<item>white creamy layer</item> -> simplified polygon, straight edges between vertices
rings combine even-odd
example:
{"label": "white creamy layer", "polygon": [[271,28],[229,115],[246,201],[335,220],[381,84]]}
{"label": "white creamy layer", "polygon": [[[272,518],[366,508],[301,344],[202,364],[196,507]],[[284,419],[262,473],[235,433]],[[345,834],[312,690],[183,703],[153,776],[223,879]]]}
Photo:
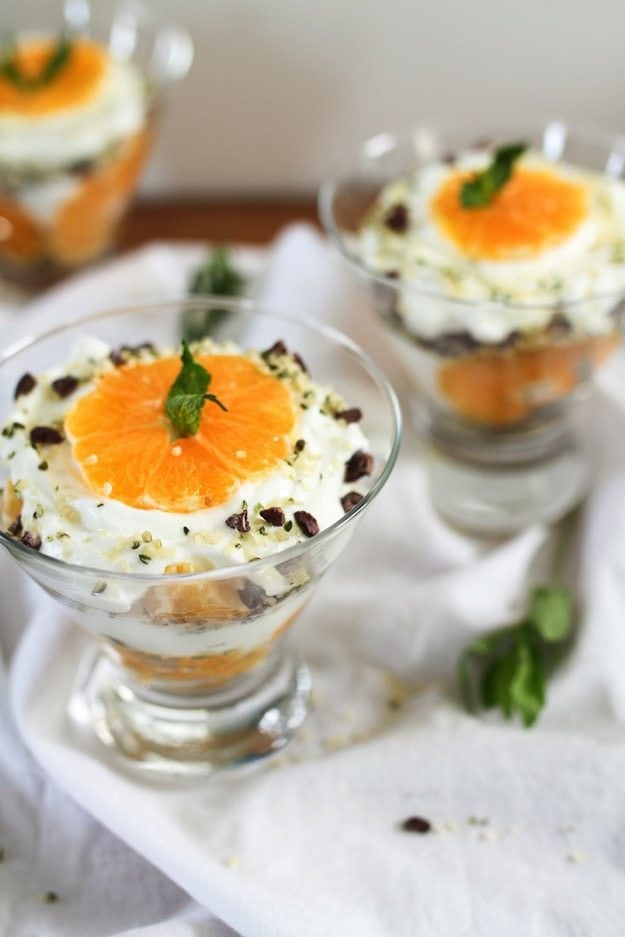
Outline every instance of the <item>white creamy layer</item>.
{"label": "white creamy layer", "polygon": [[[587,335],[603,335],[616,331],[612,313],[618,293],[625,289],[625,183],[621,180],[568,165],[549,163],[537,153],[528,153],[520,162],[529,168],[554,170],[562,177],[582,184],[588,191],[590,214],[570,237],[535,258],[503,261],[470,260],[440,231],[431,214],[430,203],[446,176],[459,168],[478,170],[489,164],[488,154],[472,152],[464,154],[451,169],[447,164],[433,163],[391,182],[381,191],[375,206],[349,247],[367,268],[381,274],[396,273],[401,290],[398,312],[409,331],[429,340],[450,332],[467,332],[480,342],[501,342],[513,331],[534,332],[546,327],[554,315],[554,306],[567,304],[564,313],[576,332]],[[406,233],[394,233],[383,221],[389,210],[399,203],[408,208],[409,225]]]}
{"label": "white creamy layer", "polygon": [[[108,356],[111,349],[97,339],[83,339],[67,362],[38,377],[34,390],[18,399],[0,437],[0,455],[8,464],[12,482],[23,502],[21,512],[23,529],[41,538],[41,552],[68,562],[119,572],[158,574],[173,564],[189,563],[196,569],[223,567],[267,556],[306,539],[293,517],[295,511],[303,510],[313,515],[322,530],[343,515],[340,498],[349,491],[365,492],[368,479],[345,483],[345,463],[358,450],[368,451],[368,443],[358,424],[336,419],[331,411],[345,406],[330,388],[314,383],[295,366],[290,369],[295,376],[290,380],[298,414],[292,436],[293,452],[265,478],[243,483],[227,503],[191,513],[175,513],[137,509],[90,492],[72,456],[69,443],[33,447],[28,440],[31,427],[61,425],[64,416],[80,394],[90,391],[93,374],[111,365]],[[83,381],[70,397],[62,399],[49,387],[53,380],[70,374]],[[259,515],[260,509],[281,506],[290,528],[273,527]],[[240,512],[246,505],[251,531],[242,534],[224,523],[230,515]],[[238,347],[202,343],[201,353],[240,354]],[[307,409],[299,409],[298,398],[304,392]],[[251,352],[252,360],[261,360]]]}
{"label": "white creamy layer", "polygon": [[108,148],[120,140],[139,131],[146,122],[147,102],[146,80],[140,70],[131,62],[122,62],[109,58],[105,73],[91,100],[79,106],[75,106],[47,115],[19,115],[0,111],[0,164],[18,169],[28,166],[41,170],[55,170],[79,161],[96,159]]}

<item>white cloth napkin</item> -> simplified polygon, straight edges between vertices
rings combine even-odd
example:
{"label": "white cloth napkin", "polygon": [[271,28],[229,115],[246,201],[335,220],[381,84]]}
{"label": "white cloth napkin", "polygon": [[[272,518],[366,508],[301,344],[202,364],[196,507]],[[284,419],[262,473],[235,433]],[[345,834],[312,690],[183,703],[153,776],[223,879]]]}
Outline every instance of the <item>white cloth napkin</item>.
{"label": "white cloth napkin", "polygon": [[[26,838],[37,843],[52,815],[55,841],[46,853],[59,867],[61,901],[13,922],[14,900],[0,897],[0,911],[19,937],[31,932],[103,936],[140,923],[151,924],[143,934],[239,934],[243,937],[446,937],[452,935],[524,937],[618,937],[625,914],[625,694],[623,671],[625,656],[625,417],[624,356],[620,351],[602,372],[599,392],[588,408],[597,457],[596,481],[581,522],[571,573],[582,608],[576,645],[552,682],[547,710],[533,730],[465,715],[456,696],[454,670],[458,652],[477,633],[515,618],[522,609],[528,581],[539,575],[540,550],[549,533],[539,525],[500,545],[469,539],[449,529],[433,514],[416,442],[408,429],[397,469],[301,619],[292,639],[312,665],[317,704],[301,737],[269,766],[249,772],[230,772],[198,784],[164,785],[137,779],[119,769],[93,739],[75,730],[65,710],[85,638],[38,593],[33,613],[11,661],[9,688],[11,707],[23,739],[57,789],[15,755],[0,761],[19,809],[33,811]],[[319,237],[303,226],[285,233],[273,250],[258,292],[265,301],[335,322],[359,339],[395,378],[394,364],[362,296]],[[179,289],[198,252],[159,244],[65,286],[25,314],[37,323],[93,304],[88,278],[96,278],[105,302],[137,298],[147,270],[155,276],[152,293]],[[22,863],[10,880],[11,891],[56,888],[29,869]],[[400,821],[415,813],[432,821],[435,831],[424,835],[401,832]],[[60,796],[59,787],[135,852],[128,850]],[[52,810],[36,802],[36,784],[55,791]],[[13,591],[17,573],[3,561],[3,595]],[[90,902],[91,916],[70,910],[78,890],[77,904]],[[156,872],[156,868],[197,901],[195,906]],[[404,694],[406,704],[392,712],[387,702]],[[82,892],[71,876],[85,880]]]}

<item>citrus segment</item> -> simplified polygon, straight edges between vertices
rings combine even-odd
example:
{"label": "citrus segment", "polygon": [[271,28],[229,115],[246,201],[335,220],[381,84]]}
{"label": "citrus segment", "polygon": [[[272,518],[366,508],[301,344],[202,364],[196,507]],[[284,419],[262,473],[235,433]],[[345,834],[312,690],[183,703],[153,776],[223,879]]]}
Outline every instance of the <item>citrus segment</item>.
{"label": "citrus segment", "polygon": [[[35,88],[21,86],[9,77],[0,74],[0,110],[21,116],[50,115],[67,108],[83,105],[92,99],[104,76],[108,57],[107,49],[86,39],[73,39],[67,59],[50,81]],[[38,39],[20,43],[14,59],[21,74],[30,79],[35,79],[41,75],[55,50],[57,40],[47,39]]]}
{"label": "citrus segment", "polygon": [[122,144],[120,151],[100,169],[86,178],[75,195],[60,206],[54,219],[50,236],[50,250],[57,260],[68,265],[83,263],[104,252],[112,242],[117,224],[134,189],[152,140],[152,132],[146,128]]}
{"label": "citrus segment", "polygon": [[511,425],[529,417],[536,411],[573,391],[578,384],[589,377],[594,367],[601,363],[618,344],[618,338],[607,337],[583,340],[540,348],[486,353],[463,358],[444,365],[439,372],[438,383],[441,393],[451,402],[458,413],[478,422],[499,426]]}
{"label": "citrus segment", "polygon": [[179,438],[165,416],[165,399],[181,367],[179,358],[130,363],[101,375],[93,390],[78,399],[66,417],[65,426],[84,479],[93,491],[134,507],[184,513],[223,503],[232,496],[241,482],[265,475],[290,452],[288,438],[296,419],[290,391],[280,380],[266,373],[248,359],[233,355],[199,355],[196,359],[212,376],[209,391],[227,407],[226,411],[207,401],[202,412],[199,432],[194,436]]}
{"label": "citrus segment", "polygon": [[444,181],[431,202],[432,215],[442,233],[454,243],[463,254],[475,259],[505,261],[531,258],[561,243],[574,232],[588,214],[587,195],[584,186],[559,176],[551,171],[519,167],[489,205],[477,208],[466,208],[461,204],[460,191],[462,184],[472,177],[470,173],[456,172]]}
{"label": "citrus segment", "polygon": [[12,200],[5,198],[0,198],[0,254],[4,254],[13,261],[29,261],[38,255],[43,247],[43,235],[37,223],[28,213]]}

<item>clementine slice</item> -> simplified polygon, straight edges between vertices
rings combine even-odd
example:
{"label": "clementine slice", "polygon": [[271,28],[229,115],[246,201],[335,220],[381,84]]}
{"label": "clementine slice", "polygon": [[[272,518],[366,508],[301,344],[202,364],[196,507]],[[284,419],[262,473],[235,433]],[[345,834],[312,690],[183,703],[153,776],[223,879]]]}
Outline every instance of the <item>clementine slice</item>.
{"label": "clementine slice", "polygon": [[125,141],[117,154],[100,169],[87,176],[75,195],[60,206],[53,221],[48,246],[53,257],[62,263],[71,266],[89,261],[105,252],[112,242],[118,222],[135,188],[139,174],[147,156],[152,140],[151,128],[145,128],[137,134]]}
{"label": "clementine slice", "polygon": [[583,185],[560,176],[551,170],[519,167],[489,205],[477,208],[466,208],[460,202],[460,187],[472,174],[464,172],[455,172],[443,182],[431,202],[432,215],[441,232],[453,242],[464,255],[475,259],[500,261],[531,258],[565,241],[586,217],[588,212],[587,193]]}
{"label": "clementine slice", "polygon": [[527,418],[544,406],[554,402],[574,390],[578,384],[589,377],[594,367],[601,363],[618,344],[619,339],[613,335],[530,349],[516,349],[490,352],[464,357],[446,364],[439,370],[438,381],[439,389],[459,414],[475,421],[496,426],[510,425]]}
{"label": "clementine slice", "polygon": [[[34,89],[14,81],[7,75],[0,73],[0,111],[26,117],[33,116],[51,115],[68,108],[84,105],[94,98],[106,71],[108,52],[104,46],[90,40],[74,38],[66,61],[50,81]],[[33,39],[19,44],[14,60],[21,74],[31,79],[41,75],[54,52],[56,39]]]}
{"label": "clementine slice", "polygon": [[209,401],[204,406],[197,435],[179,438],[165,416],[165,401],[169,390],[180,369],[180,359],[175,357],[129,363],[102,374],[92,391],[77,400],[65,419],[65,428],[84,479],[93,492],[137,508],[187,513],[227,501],[242,482],[267,475],[290,451],[289,436],[296,422],[292,396],[285,384],[241,355],[198,355],[196,359],[213,376],[209,390],[227,407],[225,412]]}
{"label": "clementine slice", "polygon": [[25,262],[32,260],[42,252],[44,240],[42,232],[36,221],[18,204],[7,198],[0,198],[0,256],[4,255],[12,261]]}

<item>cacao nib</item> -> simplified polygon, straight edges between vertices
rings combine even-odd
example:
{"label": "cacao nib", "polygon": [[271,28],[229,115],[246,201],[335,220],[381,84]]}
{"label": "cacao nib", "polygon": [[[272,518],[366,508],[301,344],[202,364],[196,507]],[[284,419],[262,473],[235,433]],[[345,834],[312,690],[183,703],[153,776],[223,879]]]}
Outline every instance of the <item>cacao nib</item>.
{"label": "cacao nib", "polygon": [[248,532],[250,528],[247,509],[245,509],[237,514],[233,514],[228,517],[225,522],[227,526],[242,533]]}
{"label": "cacao nib", "polygon": [[362,417],[362,412],[359,408],[355,407],[335,412],[335,419],[340,419],[348,423],[355,423],[360,421]]}
{"label": "cacao nib", "polygon": [[265,605],[266,593],[260,586],[248,579],[246,579],[242,588],[237,590],[239,597],[245,606],[250,610],[256,610],[261,608]]}
{"label": "cacao nib", "polygon": [[295,351],[292,356],[296,363],[304,373],[309,373],[306,365],[300,355]]}
{"label": "cacao nib", "polygon": [[457,357],[475,351],[481,347],[479,342],[475,339],[467,332],[450,332],[432,339],[417,339],[418,344],[427,349],[446,357]]}
{"label": "cacao nib", "polygon": [[420,816],[411,816],[402,822],[401,826],[402,830],[409,832],[415,832],[420,834],[424,834],[430,832],[432,828],[430,821]]}
{"label": "cacao nib", "polygon": [[270,526],[279,527],[283,526],[285,522],[285,515],[283,509],[279,507],[270,507],[260,511],[259,514]]}
{"label": "cacao nib", "polygon": [[53,427],[45,426],[35,426],[30,432],[30,441],[33,446],[40,445],[50,445],[62,443],[64,438],[62,434],[58,430]]}
{"label": "cacao nib", "polygon": [[549,324],[549,331],[550,337],[557,338],[568,336],[572,330],[572,327],[564,315],[559,313],[554,315]]}
{"label": "cacao nib", "polygon": [[358,449],[351,457],[346,464],[344,478],[345,482],[353,482],[364,476],[370,475],[373,468],[373,457],[368,453]]}
{"label": "cacao nib", "polygon": [[408,226],[408,210],[406,206],[400,203],[392,207],[385,216],[384,221],[386,227],[395,232],[400,234],[405,232]]}
{"label": "cacao nib", "polygon": [[350,491],[341,498],[341,504],[345,513],[349,512],[354,507],[361,501],[363,500],[363,495],[355,491]]}
{"label": "cacao nib", "polygon": [[111,351],[109,357],[113,364],[118,367],[126,363],[130,357],[138,356],[141,351],[149,351],[155,354],[156,350],[152,342],[146,341],[135,346],[123,345],[118,348]]}
{"label": "cacao nib", "polygon": [[37,383],[35,378],[29,373],[25,373],[18,381],[14,392],[14,400],[21,396],[29,394],[33,390]]}
{"label": "cacao nib", "polygon": [[21,542],[26,546],[36,551],[40,550],[41,546],[41,541],[40,537],[27,531],[23,535],[21,538]]}
{"label": "cacao nib", "polygon": [[51,386],[55,393],[62,399],[71,395],[76,389],[79,383],[78,379],[73,376],[69,375],[52,381]]}
{"label": "cacao nib", "polygon": [[18,517],[14,522],[9,525],[8,529],[8,533],[16,537],[20,536],[23,532],[23,528],[22,524],[21,517]]}
{"label": "cacao nib", "polygon": [[96,161],[88,159],[82,159],[76,161],[70,165],[68,172],[73,175],[82,176],[89,174],[93,169]]}
{"label": "cacao nib", "polygon": [[303,511],[296,511],[293,516],[300,529],[307,537],[311,537],[315,535],[319,532],[319,526],[317,520],[309,512]]}
{"label": "cacao nib", "polygon": [[281,340],[277,340],[271,347],[262,352],[261,357],[266,358],[275,355],[284,355],[288,353],[286,344]]}

